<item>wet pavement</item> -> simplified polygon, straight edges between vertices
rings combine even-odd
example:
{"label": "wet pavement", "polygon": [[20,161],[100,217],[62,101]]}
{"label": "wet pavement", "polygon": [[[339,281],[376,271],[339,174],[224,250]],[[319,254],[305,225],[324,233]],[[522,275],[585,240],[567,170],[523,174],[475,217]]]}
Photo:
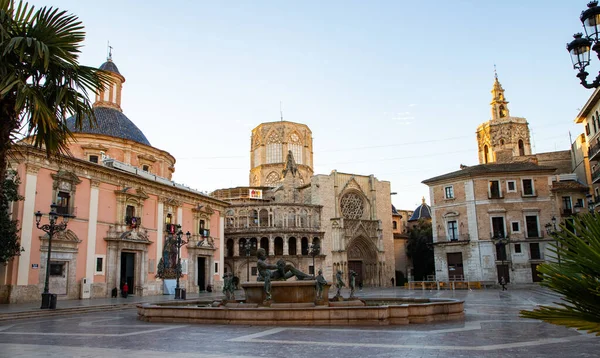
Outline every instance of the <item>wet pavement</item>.
{"label": "wet pavement", "polygon": [[555,303],[559,298],[549,291],[534,286],[514,289],[504,292],[496,290],[461,291],[409,291],[402,289],[367,290],[357,293],[363,297],[431,297],[460,299],[465,301],[466,321],[400,326],[354,327],[298,327],[173,324],[155,324],[138,321],[136,309],[78,314],[66,316],[29,319],[0,323],[0,357],[108,357],[121,356],[154,358],[160,357],[401,357],[597,357],[600,350],[600,338],[570,329],[518,317],[519,310],[533,308],[537,305]]}

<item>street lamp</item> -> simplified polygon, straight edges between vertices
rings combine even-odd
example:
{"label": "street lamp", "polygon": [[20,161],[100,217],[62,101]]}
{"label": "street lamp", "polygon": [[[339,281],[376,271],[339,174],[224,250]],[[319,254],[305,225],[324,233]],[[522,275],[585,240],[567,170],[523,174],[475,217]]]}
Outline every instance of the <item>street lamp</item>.
{"label": "street lamp", "polygon": [[557,233],[558,233],[556,224],[557,220],[555,216],[553,216],[551,220],[552,224],[549,223],[545,225],[547,233],[556,240],[556,247],[557,259],[560,266],[561,261],[560,252],[560,242],[559,242]]}
{"label": "street lamp", "polygon": [[251,240],[247,240],[244,245],[243,247],[245,251],[247,259],[247,282],[249,282],[249,278],[250,270],[249,264],[251,251],[254,247],[253,242],[252,244]]}
{"label": "street lamp", "polygon": [[311,242],[310,248],[309,255],[312,256],[313,262],[313,274],[314,278],[316,276],[315,271],[316,273],[315,260],[315,256],[319,255],[320,251],[320,247],[319,243],[313,242],[312,244]]}
{"label": "street lamp", "polygon": [[[495,245],[497,249],[497,256],[501,256],[500,257],[502,263],[502,267],[504,270],[505,265],[505,261],[507,261],[506,245],[510,244],[510,238],[505,236],[505,235],[500,233],[495,235],[492,239],[495,243]],[[506,277],[505,278],[508,282],[508,277]],[[508,276],[508,269],[507,271],[507,276]]]}
{"label": "street lamp", "polygon": [[179,280],[181,275],[181,264],[180,249],[182,246],[187,244],[190,239],[191,235],[189,231],[185,234],[188,241],[182,240],[183,232],[181,229],[181,225],[178,224],[177,227],[176,239],[177,253],[176,279],[175,299],[185,299],[185,292],[182,296],[182,291],[186,292],[180,288],[180,284]]}
{"label": "street lamp", "polygon": [[585,71],[586,67],[590,64],[590,50],[594,50],[600,59],[600,7],[598,7],[598,1],[595,0],[588,3],[588,9],[581,13],[580,18],[585,32],[585,36],[581,33],[573,34],[574,40],[567,44],[567,49],[570,54],[574,69],[579,71],[577,75],[584,87],[590,89],[600,86],[600,72],[593,82],[587,83],[587,77],[589,73]]}
{"label": "street lamp", "polygon": [[[40,225],[43,214],[38,210],[35,214],[37,228],[47,233],[48,235],[48,250],[46,266],[44,289],[42,296],[42,300],[41,309],[56,309],[56,304],[54,301],[54,305],[51,305],[51,298],[52,294],[49,293],[49,280],[51,256],[52,239],[55,234],[66,230],[70,214],[64,214],[60,215],[56,212],[57,205],[53,203],[50,207],[51,207],[49,214],[49,224]],[[63,218],[62,223],[57,223],[59,215]]]}

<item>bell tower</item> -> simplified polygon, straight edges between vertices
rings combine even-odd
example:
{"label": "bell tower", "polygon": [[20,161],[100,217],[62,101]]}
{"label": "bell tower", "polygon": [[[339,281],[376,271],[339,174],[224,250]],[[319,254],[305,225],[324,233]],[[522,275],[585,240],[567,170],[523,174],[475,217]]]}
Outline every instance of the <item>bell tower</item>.
{"label": "bell tower", "polygon": [[516,117],[510,116],[508,105],[505,95],[505,91],[499,81],[496,71],[494,71],[494,84],[491,92],[492,96],[491,107],[491,120],[485,122],[478,126],[477,130],[478,154],[480,164],[484,164],[496,162],[500,163],[504,163],[527,160],[527,156],[531,155],[530,133],[526,119],[521,117]]}
{"label": "bell tower", "polygon": [[121,96],[122,86],[125,81],[125,79],[120,73],[117,67],[112,60],[112,47],[109,46],[109,53],[106,62],[101,65],[99,69],[108,72],[110,75],[112,80],[110,84],[102,90],[97,93],[95,99],[94,107],[110,107],[118,110],[122,112],[120,105],[121,101]]}

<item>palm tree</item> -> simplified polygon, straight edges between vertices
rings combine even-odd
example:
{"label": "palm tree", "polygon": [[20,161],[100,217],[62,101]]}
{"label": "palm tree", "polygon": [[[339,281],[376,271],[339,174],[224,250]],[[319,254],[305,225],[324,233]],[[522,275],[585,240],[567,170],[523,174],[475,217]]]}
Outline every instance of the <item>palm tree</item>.
{"label": "palm tree", "polygon": [[562,226],[563,230],[555,234],[557,242],[551,251],[561,261],[539,265],[538,269],[543,279],[541,284],[562,295],[562,302],[557,302],[555,306],[541,306],[531,311],[521,311],[521,316],[545,321],[553,324],[576,328],[600,335],[600,214],[586,214],[575,218],[574,229],[569,230],[566,226]]}
{"label": "palm tree", "polygon": [[[16,5],[15,0],[0,0],[0,181],[6,176],[8,152],[21,135],[28,137],[28,143],[36,147],[45,149],[47,156],[55,154],[68,154],[68,142],[73,136],[67,127],[66,119],[75,114],[77,128],[81,128],[84,120],[95,124],[95,118],[86,90],[96,93],[110,82],[110,76],[105,72],[91,67],[83,66],[78,63],[80,48],[85,37],[84,27],[75,15],[50,7],[46,7],[36,10],[26,2],[20,1]],[[0,191],[0,198],[4,197]]]}

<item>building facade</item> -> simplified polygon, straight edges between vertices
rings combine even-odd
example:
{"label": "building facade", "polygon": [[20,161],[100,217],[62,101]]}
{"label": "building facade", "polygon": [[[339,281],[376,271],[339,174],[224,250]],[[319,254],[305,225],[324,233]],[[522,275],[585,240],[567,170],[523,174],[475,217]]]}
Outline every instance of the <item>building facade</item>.
{"label": "building facade", "polygon": [[[231,204],[226,215],[225,238],[227,247],[225,260],[227,267],[241,281],[256,279],[256,259],[254,253],[255,247],[263,247],[269,254],[269,260],[273,263],[280,259],[307,273],[322,269],[326,278],[332,282],[338,269],[342,271],[346,278],[350,269],[358,273],[357,282],[366,286],[390,286],[394,271],[394,242],[392,230],[391,200],[390,183],[379,180],[372,175],[367,176],[334,172],[328,175],[313,175],[312,159],[312,133],[305,124],[281,121],[261,124],[252,130],[250,186],[217,190],[210,195]],[[314,259],[310,254],[314,243],[320,246],[319,254]]]}
{"label": "building facade", "polygon": [[[98,94],[93,106],[98,125],[92,128],[86,120],[81,131],[75,127],[75,118],[68,119],[67,124],[74,133],[75,141],[68,146],[72,156],[48,159],[43,152],[28,146],[26,141],[15,148],[10,165],[21,180],[19,190],[24,199],[13,205],[13,217],[20,222],[20,240],[24,251],[6,266],[0,266],[0,298],[2,302],[21,302],[38,300],[44,286],[49,239],[48,235],[36,227],[34,212],[49,213],[51,203],[55,203],[58,214],[71,216],[67,229],[53,237],[49,271],[50,293],[56,293],[59,299],[73,299],[82,296],[82,280],[90,284],[89,297],[109,297],[114,288],[120,289],[126,281],[131,294],[145,296],[163,293],[164,280],[156,276],[169,271],[173,274],[177,263],[176,236],[175,227],[180,224],[183,232],[190,232],[188,243],[181,248],[182,270],[181,286],[192,292],[203,290],[209,285],[220,286],[223,260],[221,248],[224,244],[224,211],[228,204],[172,181],[171,176],[175,169],[175,158],[166,151],[153,147],[139,128],[121,111],[121,92],[125,80],[110,57],[101,67],[112,74],[114,81],[110,87]],[[40,224],[48,223],[48,215],[43,215]]]}

